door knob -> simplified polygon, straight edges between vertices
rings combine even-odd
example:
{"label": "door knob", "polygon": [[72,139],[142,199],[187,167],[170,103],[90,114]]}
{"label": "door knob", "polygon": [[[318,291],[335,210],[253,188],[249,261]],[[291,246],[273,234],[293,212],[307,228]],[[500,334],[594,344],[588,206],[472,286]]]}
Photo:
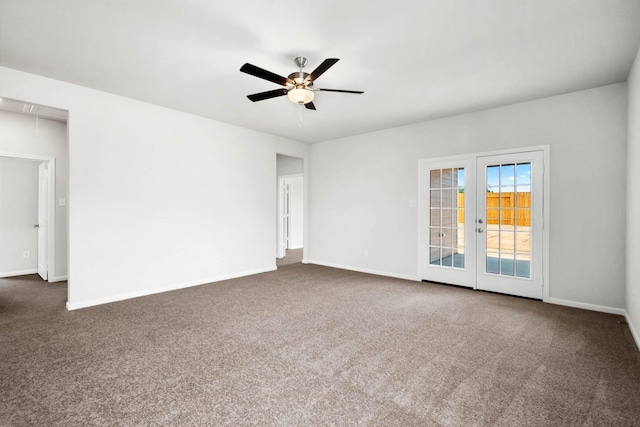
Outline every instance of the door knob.
{"label": "door knob", "polygon": [[484,230],[482,228],[478,228],[475,230],[479,233],[482,233]]}
{"label": "door knob", "polygon": [[34,224],[33,227],[35,228],[39,228],[39,224]]}
{"label": "door knob", "polygon": [[480,224],[484,223],[483,222],[483,220],[482,219],[478,219],[477,223],[478,222]]}

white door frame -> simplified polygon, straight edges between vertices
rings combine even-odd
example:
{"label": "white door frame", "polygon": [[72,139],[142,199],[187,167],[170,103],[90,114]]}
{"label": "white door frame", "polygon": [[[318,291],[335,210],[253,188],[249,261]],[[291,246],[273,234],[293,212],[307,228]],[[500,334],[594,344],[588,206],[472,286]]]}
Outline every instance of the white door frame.
{"label": "white door frame", "polygon": [[[419,184],[419,213],[418,224],[419,230],[418,253],[418,276],[422,281],[423,275],[423,261],[428,256],[428,252],[425,247],[423,238],[426,238],[424,231],[428,224],[422,213],[428,208],[429,200],[424,195],[424,183],[422,179],[422,171],[425,165],[444,163],[454,163],[471,159],[474,166],[473,172],[475,175],[475,164],[478,157],[519,153],[535,151],[541,151],[543,155],[543,225],[542,247],[543,251],[542,257],[543,269],[543,293],[542,300],[547,303],[550,298],[549,263],[550,255],[549,245],[550,229],[549,225],[550,217],[550,145],[542,145],[538,146],[526,147],[492,151],[419,160],[418,168]],[[465,214],[474,215],[475,219],[476,211],[471,212],[465,212]]]}
{"label": "white door frame", "polygon": [[55,175],[56,165],[55,158],[51,157],[12,153],[0,152],[0,157],[14,158],[32,160],[47,163],[48,177],[49,184],[48,199],[48,242],[47,246],[48,260],[47,272],[48,282],[54,282],[55,274],[55,258],[56,260],[55,246]]}

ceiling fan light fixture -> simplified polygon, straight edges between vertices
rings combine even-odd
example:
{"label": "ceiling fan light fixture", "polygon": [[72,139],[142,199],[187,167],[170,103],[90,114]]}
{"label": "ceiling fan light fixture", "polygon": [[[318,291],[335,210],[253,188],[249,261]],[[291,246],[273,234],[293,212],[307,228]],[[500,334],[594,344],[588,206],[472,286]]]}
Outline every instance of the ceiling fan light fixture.
{"label": "ceiling fan light fixture", "polygon": [[306,104],[313,101],[314,97],[313,91],[303,88],[297,87],[299,88],[294,88],[288,91],[287,95],[290,101],[297,104]]}

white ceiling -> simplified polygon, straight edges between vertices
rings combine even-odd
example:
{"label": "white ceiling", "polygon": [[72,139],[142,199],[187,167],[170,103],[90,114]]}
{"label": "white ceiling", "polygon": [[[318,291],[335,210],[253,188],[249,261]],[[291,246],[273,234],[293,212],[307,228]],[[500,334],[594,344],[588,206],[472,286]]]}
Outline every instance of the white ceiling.
{"label": "white ceiling", "polygon": [[[361,0],[287,1],[242,0],[222,1],[200,0],[0,0],[0,65],[109,92],[300,141],[316,142],[625,81],[640,43],[640,0],[417,0],[411,1]],[[316,111],[304,110],[302,127],[298,127],[298,107],[283,97],[252,103],[245,95],[279,88],[276,84],[238,72],[245,61],[284,76],[296,70],[292,58],[301,55],[309,58],[308,72],[329,56],[342,59],[317,80],[316,87],[363,90],[365,94],[316,93]]]}

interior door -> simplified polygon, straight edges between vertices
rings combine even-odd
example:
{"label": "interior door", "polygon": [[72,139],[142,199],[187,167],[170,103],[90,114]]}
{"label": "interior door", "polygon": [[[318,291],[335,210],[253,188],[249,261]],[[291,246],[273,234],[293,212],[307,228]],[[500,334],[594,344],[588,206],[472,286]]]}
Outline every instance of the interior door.
{"label": "interior door", "polygon": [[48,279],[48,218],[49,196],[49,180],[48,165],[45,161],[39,164],[39,179],[38,202],[38,222],[37,226],[38,238],[38,273],[44,281]]}
{"label": "interior door", "polygon": [[477,175],[476,180],[477,210],[475,227],[476,235],[477,272],[476,285],[478,289],[538,299],[543,298],[543,153],[539,151],[494,156],[478,157],[476,167]]}
{"label": "interior door", "polygon": [[422,244],[421,277],[426,280],[471,287],[475,287],[475,277],[474,212],[475,196],[473,191],[468,191],[470,183],[473,184],[473,163],[470,159],[450,162],[426,162],[421,165],[420,174],[422,192],[421,197],[421,208],[422,221],[421,239]]}

